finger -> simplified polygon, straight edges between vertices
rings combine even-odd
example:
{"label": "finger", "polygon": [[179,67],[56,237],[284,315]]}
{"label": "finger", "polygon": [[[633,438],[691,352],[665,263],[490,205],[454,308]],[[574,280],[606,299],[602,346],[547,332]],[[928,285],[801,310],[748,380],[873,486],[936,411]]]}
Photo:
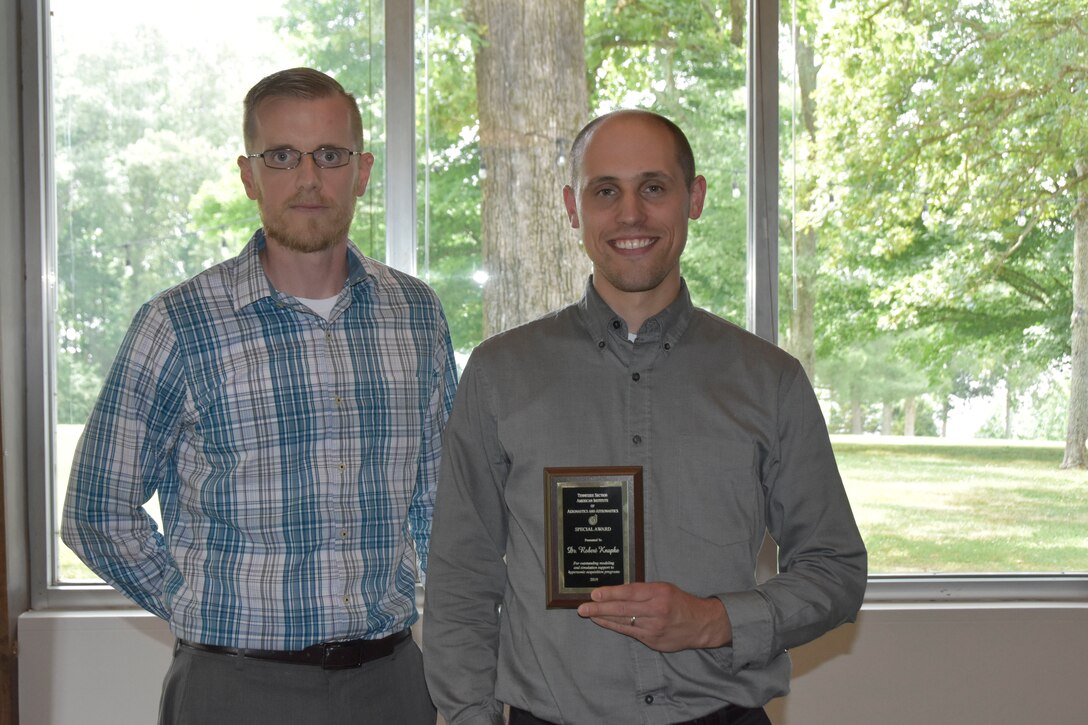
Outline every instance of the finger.
{"label": "finger", "polygon": [[594,602],[631,601],[644,601],[653,596],[653,589],[644,583],[632,583],[619,585],[600,587],[592,591],[590,595]]}
{"label": "finger", "polygon": [[593,618],[598,617],[613,619],[618,622],[625,620],[629,620],[631,616],[638,614],[632,610],[631,602],[625,600],[621,601],[595,602],[583,603],[578,608],[578,614],[583,617]]}
{"label": "finger", "polygon": [[[591,621],[604,628],[623,634],[631,636],[637,636],[640,630],[639,617],[592,617]],[[631,622],[634,618],[634,623]]]}

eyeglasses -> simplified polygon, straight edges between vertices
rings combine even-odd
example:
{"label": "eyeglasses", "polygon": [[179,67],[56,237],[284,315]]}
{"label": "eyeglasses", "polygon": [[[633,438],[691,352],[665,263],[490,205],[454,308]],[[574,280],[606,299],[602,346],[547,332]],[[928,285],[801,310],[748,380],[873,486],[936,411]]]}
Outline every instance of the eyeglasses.
{"label": "eyeglasses", "polygon": [[324,147],[308,152],[303,152],[290,148],[274,149],[254,154],[248,154],[247,158],[261,158],[266,166],[273,169],[288,170],[296,168],[301,162],[303,156],[310,155],[317,167],[325,169],[341,167],[349,163],[351,156],[356,155],[361,155],[363,151],[354,151],[344,148]]}

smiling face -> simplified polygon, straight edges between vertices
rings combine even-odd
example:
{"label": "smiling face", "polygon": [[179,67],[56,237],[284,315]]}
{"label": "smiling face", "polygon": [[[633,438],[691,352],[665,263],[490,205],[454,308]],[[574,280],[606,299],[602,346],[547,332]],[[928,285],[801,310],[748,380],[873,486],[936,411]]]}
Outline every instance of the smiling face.
{"label": "smiling face", "polygon": [[564,189],[564,201],[572,226],[580,231],[585,250],[594,265],[594,286],[605,301],[637,329],[624,314],[624,308],[635,306],[654,315],[673,301],[680,290],[679,260],[686,244],[688,220],[700,216],[706,189],[705,179],[696,176],[688,189],[672,134],[655,116],[631,112],[617,114],[604,120],[593,131],[583,150],[573,184]]}
{"label": "smiling face", "polygon": [[[354,214],[356,198],[364,194],[374,159],[371,153],[351,157],[348,164],[342,167],[322,169],[315,165],[311,156],[304,156],[296,168],[288,170],[267,168],[261,158],[239,157],[238,162],[247,195],[258,202],[262,222],[268,242],[296,252],[319,252],[347,242],[348,231]],[[310,151],[322,147],[336,147],[356,150],[360,148],[353,127],[347,100],[337,95],[313,99],[286,97],[273,97],[261,102],[255,111],[255,133],[250,142],[253,153],[282,148]]]}

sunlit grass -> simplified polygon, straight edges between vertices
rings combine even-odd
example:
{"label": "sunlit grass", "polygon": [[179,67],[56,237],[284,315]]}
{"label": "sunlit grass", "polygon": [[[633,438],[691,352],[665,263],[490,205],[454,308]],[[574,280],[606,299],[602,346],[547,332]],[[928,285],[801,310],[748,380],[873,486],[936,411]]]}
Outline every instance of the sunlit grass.
{"label": "sunlit grass", "polygon": [[872,438],[840,437],[834,441],[839,466],[870,554],[871,573],[951,572],[1018,573],[1088,571],[1088,471],[1059,469],[1063,451],[1059,444],[927,443],[917,439],[894,443]]}

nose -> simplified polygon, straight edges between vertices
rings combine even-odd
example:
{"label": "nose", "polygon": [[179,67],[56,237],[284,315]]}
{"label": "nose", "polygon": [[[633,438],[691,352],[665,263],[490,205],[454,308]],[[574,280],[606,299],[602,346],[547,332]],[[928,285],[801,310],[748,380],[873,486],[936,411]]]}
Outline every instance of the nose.
{"label": "nose", "polygon": [[622,196],[617,209],[618,213],[618,221],[624,224],[633,225],[640,224],[645,218],[644,200],[636,193],[627,193]]}
{"label": "nose", "polygon": [[313,159],[312,153],[303,154],[298,166],[294,170],[296,186],[300,188],[315,188],[320,187],[320,170]]}

